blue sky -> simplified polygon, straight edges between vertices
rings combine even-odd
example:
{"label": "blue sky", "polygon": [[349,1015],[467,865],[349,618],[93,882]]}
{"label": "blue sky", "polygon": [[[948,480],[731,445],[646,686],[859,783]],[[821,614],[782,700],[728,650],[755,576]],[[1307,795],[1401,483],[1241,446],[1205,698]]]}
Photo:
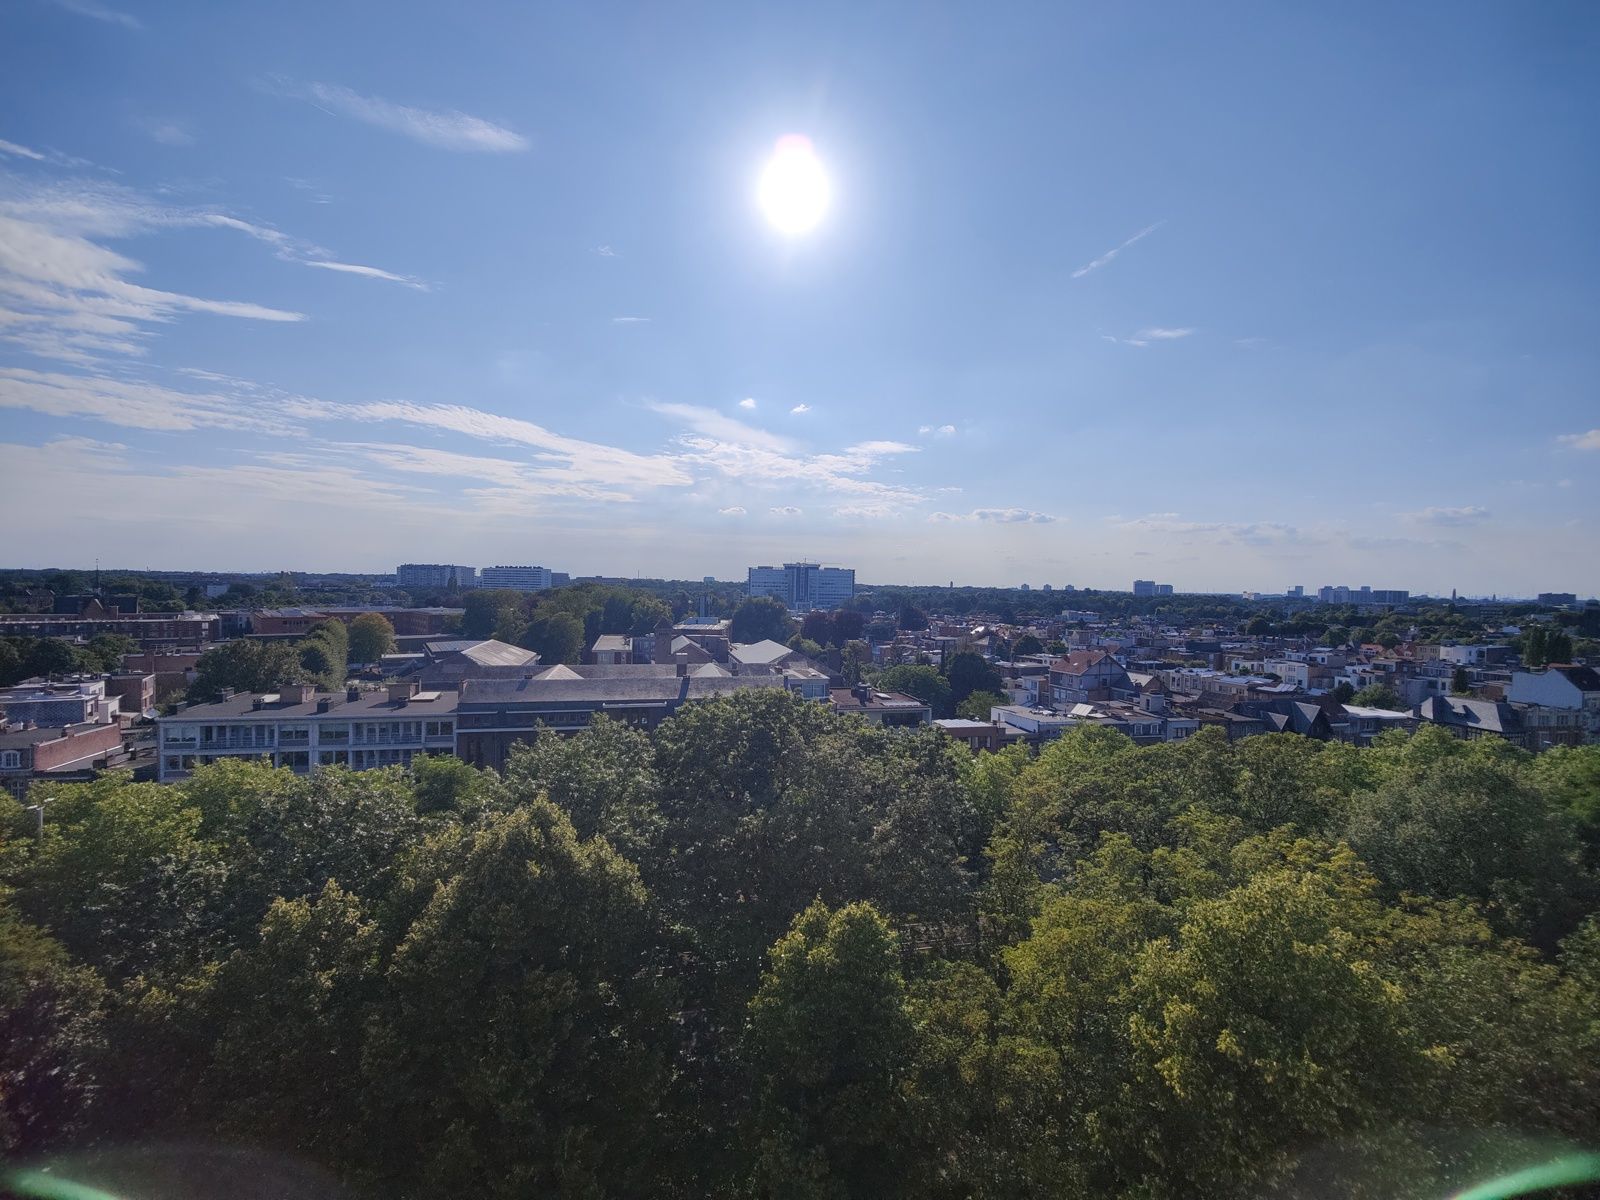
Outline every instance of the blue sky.
{"label": "blue sky", "polygon": [[[535,562],[580,573],[739,577],[746,565],[804,555],[856,566],[862,580],[1124,586],[1137,575],[1200,591],[1346,583],[1463,592],[1600,591],[1600,238],[1600,10],[1589,4],[548,6],[16,0],[0,16],[0,503],[11,518],[0,557],[10,564],[388,570],[398,561]],[[780,136],[809,136],[834,186],[831,210],[810,234],[781,236],[755,204],[756,177]]]}

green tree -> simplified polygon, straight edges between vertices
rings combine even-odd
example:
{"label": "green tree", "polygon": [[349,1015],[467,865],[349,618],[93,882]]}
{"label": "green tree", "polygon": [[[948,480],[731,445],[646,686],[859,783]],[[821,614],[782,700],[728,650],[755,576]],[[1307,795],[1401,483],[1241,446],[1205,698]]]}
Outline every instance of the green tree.
{"label": "green tree", "polygon": [[311,673],[304,667],[295,647],[283,643],[241,639],[216,645],[201,655],[196,666],[196,678],[187,691],[192,701],[207,702],[219,699],[222,689],[258,693],[274,691],[281,687],[312,680]]}
{"label": "green tree", "polygon": [[164,978],[182,974],[208,960],[217,941],[222,889],[227,875],[216,846],[201,835],[201,813],[175,788],[108,777],[94,783],[60,787],[46,812],[45,837],[13,877],[19,911],[29,920],[51,931],[79,962],[92,966],[114,984],[141,975]]}
{"label": "green tree", "polygon": [[37,1156],[87,1129],[98,1090],[94,1069],[103,1052],[103,986],[93,971],[72,965],[60,944],[19,917],[4,894],[0,894],[0,1156],[14,1160]]}
{"label": "green tree", "polygon": [[[496,632],[522,616],[526,599],[521,593],[505,589],[476,589],[467,593],[463,601],[462,635],[467,638],[486,639],[499,636]],[[515,618],[507,615],[512,613],[516,614]]]}
{"label": "green tree", "polygon": [[1571,663],[1573,656],[1573,643],[1569,634],[1562,630],[1557,629],[1550,632],[1547,636],[1545,648],[1545,662],[1553,664],[1557,663],[1566,664]]}
{"label": "green tree", "polygon": [[80,659],[78,653],[69,641],[58,638],[41,638],[31,643],[24,664],[25,674],[49,677],[71,674],[80,668]]}
{"label": "green tree", "polygon": [[949,657],[945,663],[945,674],[950,686],[952,703],[958,705],[974,691],[1001,692],[1004,685],[998,671],[980,655],[970,652],[959,652]]}
{"label": "green tree", "polygon": [[1324,632],[1323,639],[1330,647],[1335,648],[1343,647],[1349,642],[1351,634],[1348,627],[1340,625],[1331,625]]}
{"label": "green tree", "polygon": [[380,613],[363,613],[351,621],[349,628],[349,651],[351,661],[366,664],[376,663],[384,656],[393,652],[395,644],[395,632],[392,624]]}
{"label": "green tree", "polygon": [[905,1087],[915,1051],[896,938],[880,914],[868,904],[850,904],[834,912],[818,901],[797,916],[790,931],[772,947],[770,967],[750,1004],[744,1050],[756,1095],[752,1124],[753,1186],[758,1194],[800,1197],[880,1197],[904,1194],[907,1173],[917,1165],[908,1131]]}
{"label": "green tree", "polygon": [[898,692],[915,697],[930,705],[936,718],[948,717],[953,711],[950,682],[932,666],[902,665],[886,669],[877,676],[874,687],[887,692]]}
{"label": "green tree", "polygon": [[1331,696],[1334,701],[1342,705],[1352,703],[1355,692],[1353,685],[1347,681],[1342,680],[1332,689]]}
{"label": "green tree", "polygon": [[826,645],[830,639],[833,623],[831,614],[820,610],[814,610],[803,617],[800,625],[799,636],[819,645]]}
{"label": "green tree", "polygon": [[342,621],[329,619],[316,626],[310,634],[299,642],[297,647],[301,664],[315,683],[327,690],[336,690],[343,687],[348,674],[349,640],[348,632]]}
{"label": "green tree", "polygon": [[1415,773],[1392,777],[1377,790],[1352,797],[1343,836],[1395,896],[1409,892],[1445,899],[1459,896],[1481,904],[1490,921],[1500,932],[1531,938],[1549,947],[1572,927],[1584,889],[1578,844],[1570,814],[1556,807],[1508,766],[1461,756],[1441,759]]}
{"label": "green tree", "polygon": [[867,619],[862,612],[851,609],[840,609],[831,614],[830,622],[831,628],[827,638],[817,639],[826,643],[842,647],[863,637]]}
{"label": "green tree", "polygon": [[522,646],[539,654],[540,662],[546,664],[576,663],[580,661],[584,647],[584,631],[582,623],[569,613],[559,612],[546,614],[541,612],[535,615],[520,641]]}
{"label": "green tree", "polygon": [[371,1013],[363,1060],[371,1160],[378,1180],[398,1192],[467,1192],[483,1196],[643,1194],[660,1185],[661,1165],[671,1150],[658,1139],[656,1114],[667,1075],[666,1043],[672,1004],[655,961],[659,939],[638,874],[602,840],[581,841],[563,813],[537,798],[472,833],[460,871],[439,886],[393,956],[382,1005]]}
{"label": "green tree", "polygon": [[1272,621],[1264,615],[1257,615],[1249,620],[1244,627],[1245,634],[1253,637],[1266,636],[1271,634],[1273,630]]}
{"label": "green tree", "polygon": [[663,622],[670,625],[673,619],[672,610],[665,601],[653,596],[641,595],[633,598],[630,614],[630,624],[626,632],[634,636],[645,636],[654,632]]}
{"label": "green tree", "polygon": [[659,808],[659,785],[649,738],[631,726],[599,716],[581,732],[568,738],[548,732],[514,750],[505,770],[505,791],[511,804],[525,804],[542,795],[567,814],[580,838],[601,836],[633,862],[648,861],[661,837],[663,820]]}
{"label": "green tree", "polygon": [[1547,631],[1543,625],[1534,625],[1523,634],[1521,654],[1525,665],[1531,668],[1537,668],[1546,665],[1550,660],[1548,652]]}
{"label": "green tree", "polygon": [[974,691],[956,706],[956,715],[969,720],[982,721],[989,721],[992,708],[1009,704],[1008,698],[998,692],[990,691]]}
{"label": "green tree", "polygon": [[264,916],[256,942],[228,957],[186,1002],[204,1012],[216,1030],[197,1096],[199,1110],[226,1136],[276,1146],[279,1150],[349,1167],[360,1160],[366,1145],[363,1117],[365,1087],[359,1068],[367,1019],[381,998],[380,941],[359,900],[330,880],[318,896],[275,900]]}
{"label": "green tree", "polygon": [[863,640],[852,640],[845,643],[841,656],[841,675],[846,686],[853,687],[862,681],[864,673],[871,667],[872,661],[871,646]]}
{"label": "green tree", "polygon": [[908,602],[899,609],[897,619],[897,628],[908,631],[919,631],[927,629],[929,624],[928,618],[925,612]]}
{"label": "green tree", "polygon": [[121,671],[124,655],[136,652],[140,648],[134,639],[120,634],[102,633],[92,638],[84,652],[85,663],[93,670],[108,672]]}
{"label": "green tree", "polygon": [[1473,690],[1470,672],[1463,666],[1458,666],[1452,674],[1451,693],[1456,696],[1470,696]]}
{"label": "green tree", "polygon": [[792,633],[793,625],[782,602],[772,597],[752,597],[742,602],[732,616],[729,634],[731,640],[739,644],[770,640],[786,644]]}
{"label": "green tree", "polygon": [[1023,634],[1013,644],[1011,648],[1011,658],[1018,659],[1039,654],[1044,652],[1045,648],[1044,643],[1037,637],[1031,634]]}
{"label": "green tree", "polygon": [[1349,702],[1359,706],[1395,711],[1401,709],[1402,702],[1398,694],[1386,684],[1371,684],[1354,693]]}

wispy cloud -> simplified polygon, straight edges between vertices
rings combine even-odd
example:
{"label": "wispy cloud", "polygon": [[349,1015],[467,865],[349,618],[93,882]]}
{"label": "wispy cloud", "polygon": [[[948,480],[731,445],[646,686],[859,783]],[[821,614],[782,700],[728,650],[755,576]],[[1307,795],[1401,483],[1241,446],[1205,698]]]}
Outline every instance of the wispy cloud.
{"label": "wispy cloud", "polygon": [[1113,261],[1121,253],[1165,224],[1164,220],[1148,226],[1138,232],[1121,244],[1096,258],[1087,264],[1072,272],[1072,279],[1081,278]]}
{"label": "wispy cloud", "polygon": [[717,509],[718,515],[731,516],[743,516],[747,515],[747,510],[742,506],[737,505]]}
{"label": "wispy cloud", "polygon": [[[100,244],[99,239],[131,237],[174,230],[218,230],[238,233],[266,245],[283,261],[338,270],[355,270],[354,264],[327,265],[335,261],[326,249],[277,229],[213,209],[187,208],[156,200],[127,188],[80,180],[40,183],[0,177],[0,218],[8,230],[0,242],[0,337],[37,355],[82,363],[109,355],[139,355],[152,332],[183,311],[274,321],[303,321],[303,314],[240,301],[204,299],[136,285],[126,277],[144,269],[138,262]],[[355,272],[419,287],[418,281],[373,267]]]}
{"label": "wispy cloud", "polygon": [[811,406],[804,403],[800,403],[793,406],[790,410],[791,414],[805,414],[811,412]]}
{"label": "wispy cloud", "polygon": [[723,442],[775,451],[786,452],[792,448],[789,440],[766,431],[757,429],[714,409],[692,405],[652,401],[646,404],[650,410],[682,423],[697,433]]}
{"label": "wispy cloud", "polygon": [[938,511],[929,515],[928,521],[934,523],[949,523],[970,521],[1009,524],[1043,524],[1054,523],[1061,519],[1053,515],[1037,511],[1014,507],[1006,508],[977,508],[965,514]]}
{"label": "wispy cloud", "polygon": [[529,144],[524,136],[506,127],[455,110],[433,111],[396,103],[374,96],[364,96],[344,86],[317,82],[303,83],[281,78],[271,80],[270,87],[281,94],[307,100],[326,111],[346,116],[434,147],[453,151],[498,153],[517,152],[527,149]]}
{"label": "wispy cloud", "polygon": [[75,14],[133,29],[142,29],[142,23],[135,17],[130,14],[113,9],[94,0],[54,0],[57,6]]}
{"label": "wispy cloud", "polygon": [[626,325],[651,323],[651,318],[639,316],[615,316],[611,318],[611,323],[619,325]]}
{"label": "wispy cloud", "polygon": [[1487,508],[1475,504],[1457,507],[1429,507],[1419,511],[1401,514],[1402,518],[1414,523],[1441,526],[1459,526],[1475,524],[1486,520],[1492,515]]}
{"label": "wispy cloud", "polygon": [[19,157],[35,161],[45,161],[47,156],[40,152],[19,144],[0,139],[0,155],[6,155],[14,157]]}
{"label": "wispy cloud", "polygon": [[1240,544],[1262,546],[1310,540],[1294,526],[1278,522],[1214,522],[1182,520],[1178,513],[1155,513],[1132,519],[1109,518],[1124,531],[1151,533],[1176,537],[1182,540],[1196,540],[1216,544]]}
{"label": "wispy cloud", "polygon": [[371,266],[322,260],[306,261],[305,266],[398,283],[419,290],[429,290],[427,284],[416,278],[395,273]]}
{"label": "wispy cloud", "polygon": [[617,252],[608,244],[595,247],[594,253],[602,257],[618,257]]}
{"label": "wispy cloud", "polygon": [[957,431],[953,424],[945,424],[940,426],[924,425],[919,427],[918,434],[926,436],[953,436]]}
{"label": "wispy cloud", "polygon": [[751,398],[744,398],[738,402],[738,406],[743,409],[752,410],[757,407],[757,403],[755,399]]}
{"label": "wispy cloud", "polygon": [[82,362],[104,353],[139,354],[149,327],[184,312],[268,321],[292,322],[304,320],[304,314],[241,301],[211,299],[141,286],[124,277],[142,269],[139,263],[81,237],[53,231],[39,224],[0,214],[0,336],[37,355]]}
{"label": "wispy cloud", "polygon": [[1189,337],[1197,331],[1192,327],[1147,327],[1128,337],[1120,337],[1101,332],[1100,339],[1117,344],[1138,347],[1147,347],[1153,342],[1177,340]]}
{"label": "wispy cloud", "polygon": [[1579,450],[1600,451],[1600,427],[1585,432],[1559,435],[1558,442]]}
{"label": "wispy cloud", "polygon": [[768,511],[773,515],[785,517],[794,517],[802,515],[804,511],[800,508],[792,505],[770,507]]}
{"label": "wispy cloud", "polygon": [[171,147],[186,147],[195,144],[195,136],[186,124],[176,120],[150,117],[135,117],[130,121],[134,128],[159,144]]}

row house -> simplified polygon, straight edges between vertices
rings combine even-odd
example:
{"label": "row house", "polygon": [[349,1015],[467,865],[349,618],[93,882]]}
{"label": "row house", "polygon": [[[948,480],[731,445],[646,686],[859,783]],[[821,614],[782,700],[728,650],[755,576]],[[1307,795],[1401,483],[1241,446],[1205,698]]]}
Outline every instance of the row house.
{"label": "row house", "polygon": [[1073,652],[1050,663],[1048,675],[1050,699],[1055,708],[1062,709],[1074,704],[1111,700],[1113,690],[1129,690],[1131,686],[1126,669],[1108,652],[1099,649]]}
{"label": "row house", "polygon": [[29,725],[0,727],[0,790],[19,802],[26,802],[34,789],[48,784],[85,782],[91,780],[102,770],[124,764],[128,758],[121,728],[115,723],[79,723],[58,727],[42,728]]}
{"label": "row house", "polygon": [[1504,696],[1523,713],[1524,723],[1539,748],[1555,745],[1571,745],[1600,742],[1600,674],[1593,667],[1557,664],[1543,671],[1515,671]]}

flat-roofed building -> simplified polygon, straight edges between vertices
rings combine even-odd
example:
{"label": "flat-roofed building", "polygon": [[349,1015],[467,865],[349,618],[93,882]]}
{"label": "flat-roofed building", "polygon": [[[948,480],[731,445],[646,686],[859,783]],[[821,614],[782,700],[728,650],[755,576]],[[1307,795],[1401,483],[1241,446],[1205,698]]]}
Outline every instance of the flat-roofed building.
{"label": "flat-roofed building", "polygon": [[257,759],[302,773],[329,766],[343,766],[357,770],[411,763],[417,755],[453,753],[456,747],[457,691],[423,691],[409,681],[370,691],[319,692],[310,685],[286,686],[276,693],[231,695],[216,703],[192,705],[158,719],[158,780],[168,782],[186,778],[195,766],[231,757]]}
{"label": "flat-roofed building", "polygon": [[792,611],[833,610],[847,605],[855,596],[855,569],[827,566],[803,561],[784,564],[780,567],[758,566],[747,568],[747,593],[750,597],[768,596],[779,599]]}
{"label": "flat-roofed building", "polygon": [[402,588],[431,589],[468,589],[477,586],[477,572],[475,567],[450,564],[434,564],[408,563],[399,565],[396,570],[396,584]]}
{"label": "flat-roofed building", "polygon": [[7,727],[0,730],[0,789],[21,803],[27,800],[31,790],[41,784],[81,782],[93,779],[97,771],[127,758],[121,728],[116,724],[79,723],[65,726],[41,727]]}
{"label": "flat-roofed building", "polygon": [[538,566],[497,565],[490,567],[484,567],[479,574],[479,587],[525,591],[540,591],[549,589],[554,586],[553,572],[547,568]]}

